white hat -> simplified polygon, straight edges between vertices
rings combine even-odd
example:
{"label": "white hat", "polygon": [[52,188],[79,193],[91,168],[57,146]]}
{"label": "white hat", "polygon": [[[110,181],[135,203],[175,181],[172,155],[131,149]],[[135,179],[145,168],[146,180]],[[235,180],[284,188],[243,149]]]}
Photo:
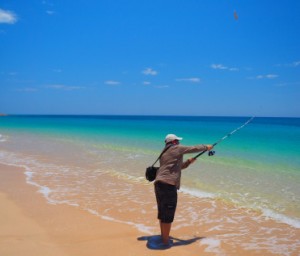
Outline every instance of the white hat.
{"label": "white hat", "polygon": [[165,143],[166,143],[176,140],[181,140],[184,138],[179,137],[174,134],[168,134],[165,139]]}

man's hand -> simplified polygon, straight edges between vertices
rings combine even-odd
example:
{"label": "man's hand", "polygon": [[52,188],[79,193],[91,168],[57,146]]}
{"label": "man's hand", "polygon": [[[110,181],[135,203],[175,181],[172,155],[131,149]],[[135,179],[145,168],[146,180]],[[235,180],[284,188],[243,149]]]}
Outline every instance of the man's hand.
{"label": "man's hand", "polygon": [[207,149],[207,151],[209,151],[214,147],[211,145],[206,145]]}
{"label": "man's hand", "polygon": [[197,160],[194,158],[190,158],[189,160],[188,158],[189,164],[191,164],[193,163]]}

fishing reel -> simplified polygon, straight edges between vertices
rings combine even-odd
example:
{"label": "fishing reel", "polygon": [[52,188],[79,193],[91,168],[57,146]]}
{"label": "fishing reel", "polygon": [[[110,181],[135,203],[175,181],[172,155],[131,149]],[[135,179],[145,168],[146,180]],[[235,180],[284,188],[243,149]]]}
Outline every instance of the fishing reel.
{"label": "fishing reel", "polygon": [[215,155],[215,151],[209,151],[208,154],[208,156],[214,156]]}

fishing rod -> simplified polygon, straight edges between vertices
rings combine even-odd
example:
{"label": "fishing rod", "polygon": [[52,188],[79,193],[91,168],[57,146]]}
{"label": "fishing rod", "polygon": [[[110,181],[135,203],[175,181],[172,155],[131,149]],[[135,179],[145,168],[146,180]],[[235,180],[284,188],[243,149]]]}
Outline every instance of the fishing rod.
{"label": "fishing rod", "polygon": [[[242,125],[229,133],[219,140],[212,145],[214,147],[221,142],[232,135],[233,134],[244,127],[251,122],[254,118],[255,117],[252,117]],[[198,154],[194,157],[193,158],[193,159],[197,159],[200,156],[206,152],[208,151],[206,150],[204,151],[203,151]],[[211,156],[213,156],[215,153],[215,151],[209,151],[208,155]]]}

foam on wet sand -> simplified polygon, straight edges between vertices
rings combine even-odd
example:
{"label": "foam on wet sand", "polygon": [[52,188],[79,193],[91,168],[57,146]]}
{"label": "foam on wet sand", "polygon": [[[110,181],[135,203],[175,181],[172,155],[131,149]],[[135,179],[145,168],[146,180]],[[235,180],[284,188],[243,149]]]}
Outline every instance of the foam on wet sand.
{"label": "foam on wet sand", "polygon": [[[283,255],[291,255],[286,250],[286,245],[290,244],[290,251],[297,251],[298,244],[293,243],[293,239],[299,235],[299,230],[294,230],[287,235],[286,230],[287,226],[283,224],[277,224],[270,220],[263,221],[254,214],[247,216],[242,210],[230,208],[226,203],[201,195],[201,202],[198,197],[186,198],[185,193],[181,193],[181,200],[177,215],[171,233],[174,244],[169,248],[160,248],[156,246],[149,246],[149,242],[159,234],[157,222],[153,213],[152,220],[153,227],[149,226],[146,219],[142,223],[136,222],[144,212],[150,211],[154,213],[153,206],[145,205],[140,205],[142,211],[122,212],[117,206],[119,202],[115,202],[116,207],[110,207],[105,216],[98,211],[74,205],[68,201],[56,201],[50,197],[51,190],[32,181],[31,172],[24,166],[11,166],[0,164],[0,200],[2,206],[0,210],[1,223],[0,236],[0,255],[53,255],[57,256],[72,255],[157,255],[159,249],[162,255],[233,255],[275,255],[279,253]],[[129,209],[136,207],[136,203],[129,198],[126,203]],[[259,233],[268,235],[270,239],[261,239]],[[127,215],[127,222],[117,216]],[[184,215],[180,212],[183,207],[187,210]],[[186,225],[187,218],[194,225]],[[150,218],[149,214],[145,214],[144,218]],[[77,197],[85,197],[82,193]],[[277,240],[275,244],[274,236]],[[145,189],[144,185],[141,189]]]}
{"label": "foam on wet sand", "polygon": [[[0,200],[1,204],[0,213],[0,255],[8,255],[15,256],[19,255],[28,256],[38,255],[55,256],[80,255],[84,256],[95,255],[157,255],[158,251],[147,248],[147,242],[140,238],[146,235],[134,227],[125,223],[118,223],[110,220],[106,220],[79,208],[64,204],[51,204],[47,202],[41,193],[37,193],[37,188],[25,182],[24,170],[22,168],[9,166],[0,164]],[[160,255],[193,255],[204,252],[205,246],[202,248],[198,242],[188,245],[171,247],[170,249],[162,251]]]}

